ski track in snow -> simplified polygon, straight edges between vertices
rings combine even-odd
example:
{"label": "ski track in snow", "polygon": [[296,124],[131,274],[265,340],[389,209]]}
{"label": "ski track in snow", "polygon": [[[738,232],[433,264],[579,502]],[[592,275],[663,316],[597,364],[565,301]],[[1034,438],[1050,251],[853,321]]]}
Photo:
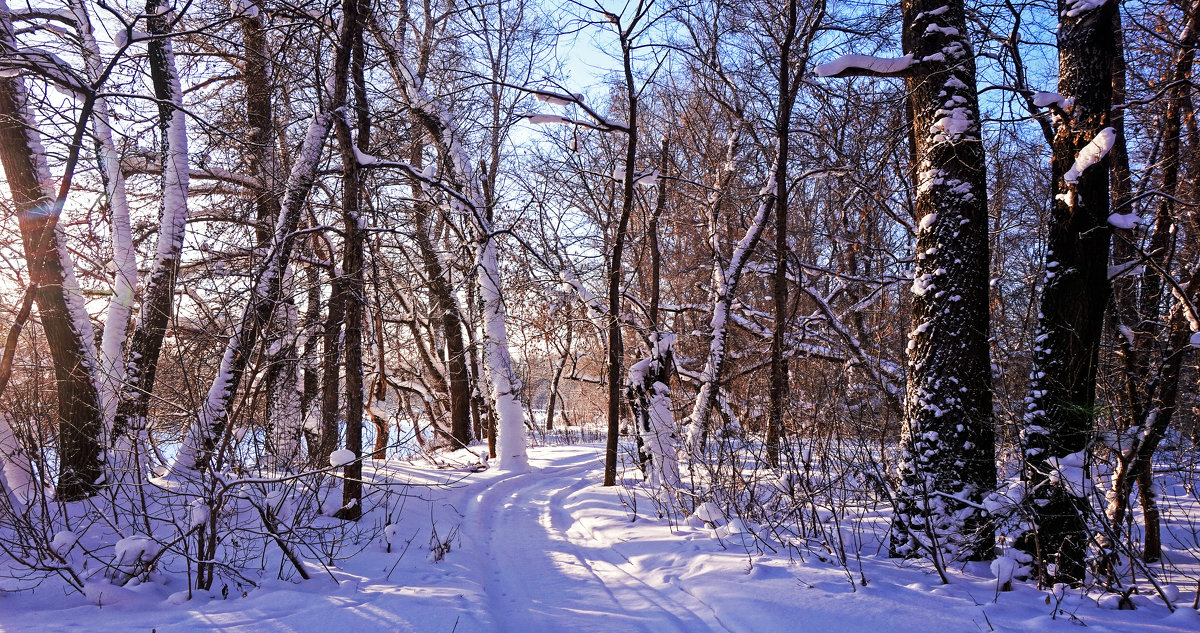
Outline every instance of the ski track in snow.
{"label": "ski track in snow", "polygon": [[632,563],[612,549],[577,530],[570,510],[571,496],[594,485],[599,476],[593,455],[582,455],[565,464],[511,477],[488,487],[475,498],[469,511],[475,534],[487,536],[480,558],[485,563],[483,584],[492,616],[497,618],[493,630],[506,633],[571,630],[580,632],[641,631],[648,633],[726,631],[709,605],[672,586],[653,586],[625,568]]}

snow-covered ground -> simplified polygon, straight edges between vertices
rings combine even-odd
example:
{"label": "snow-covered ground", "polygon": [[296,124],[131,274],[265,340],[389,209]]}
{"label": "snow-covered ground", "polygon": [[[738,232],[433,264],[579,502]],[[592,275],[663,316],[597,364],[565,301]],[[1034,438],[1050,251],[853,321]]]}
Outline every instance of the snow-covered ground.
{"label": "snow-covered ground", "polygon": [[1026,583],[1011,592],[1000,592],[985,563],[954,570],[947,586],[929,569],[866,552],[851,574],[812,555],[759,550],[744,533],[718,538],[719,532],[695,520],[674,525],[656,517],[653,504],[624,487],[600,488],[603,455],[600,445],[531,448],[529,473],[436,468],[426,462],[392,462],[378,473],[413,485],[404,503],[372,508],[363,520],[365,526],[389,524],[392,552],[381,539],[357,543],[357,553],[329,569],[309,563],[312,580],[278,580],[269,560],[259,587],[248,591],[218,580],[217,591],[188,600],[179,576],[156,575],[122,588],[99,584],[89,597],[65,591],[62,584],[49,579],[34,591],[0,593],[0,632],[165,632],[210,630],[290,633],[381,632],[498,632],[515,633],[611,631],[682,632],[904,632],[1045,631],[1148,632],[1200,631],[1200,615],[1190,608],[1195,587],[1182,587],[1178,610],[1172,615],[1157,597],[1134,596],[1137,611],[1108,610],[1077,590],[1059,599]]}

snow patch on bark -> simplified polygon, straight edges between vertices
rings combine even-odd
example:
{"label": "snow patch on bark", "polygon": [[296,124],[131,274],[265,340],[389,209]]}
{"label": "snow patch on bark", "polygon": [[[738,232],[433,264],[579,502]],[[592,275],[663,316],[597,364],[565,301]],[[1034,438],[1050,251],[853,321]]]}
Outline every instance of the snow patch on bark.
{"label": "snow patch on bark", "polygon": [[1108,153],[1114,145],[1116,136],[1113,128],[1109,127],[1101,130],[1078,154],[1073,165],[1062,177],[1067,184],[1077,184],[1079,179],[1085,170],[1101,161]]}

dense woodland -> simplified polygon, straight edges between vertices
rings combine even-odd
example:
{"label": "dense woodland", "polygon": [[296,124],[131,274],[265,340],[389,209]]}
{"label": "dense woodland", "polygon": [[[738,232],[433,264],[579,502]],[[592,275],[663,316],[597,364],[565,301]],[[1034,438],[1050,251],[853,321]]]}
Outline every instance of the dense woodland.
{"label": "dense woodland", "polygon": [[[303,576],[297,548],[337,529],[322,511],[351,526],[375,498],[363,464],[470,448],[494,468],[524,470],[529,442],[605,440],[605,486],[643,478],[661,517],[715,505],[796,548],[817,543],[846,562],[848,545],[824,522],[854,523],[861,507],[884,508],[889,555],[925,559],[940,573],[959,560],[1011,560],[1008,575],[1042,584],[1119,583],[1161,560],[1157,479],[1194,471],[1200,431],[1200,128],[1196,115],[1197,9],[1189,0],[765,1],[307,0],[0,0],[0,209],[0,322],[7,334],[0,363],[0,547],[7,574],[29,582],[53,575],[80,589],[98,569],[116,585],[176,558],[202,589],[257,564],[253,548],[280,547]],[[114,535],[80,554],[68,540],[90,529]],[[329,512],[315,497],[321,489],[340,496]]]}

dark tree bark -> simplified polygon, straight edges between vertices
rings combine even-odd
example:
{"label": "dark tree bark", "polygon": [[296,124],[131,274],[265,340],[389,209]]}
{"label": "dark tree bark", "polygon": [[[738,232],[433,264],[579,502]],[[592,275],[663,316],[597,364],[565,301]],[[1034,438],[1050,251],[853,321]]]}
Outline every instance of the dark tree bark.
{"label": "dark tree bark", "polygon": [[240,16],[244,46],[244,65],[242,71],[246,94],[246,120],[248,129],[249,171],[260,184],[254,200],[256,216],[255,232],[258,246],[262,247],[270,242],[273,219],[278,216],[280,205],[278,190],[280,184],[280,172],[274,142],[276,135],[273,106],[271,96],[274,89],[273,75],[271,67],[272,54],[268,47],[261,11],[256,10]]}
{"label": "dark tree bark", "polygon": [[[807,58],[808,49],[807,42],[798,42],[800,22],[798,0],[790,0],[781,15],[784,22],[784,32],[780,40],[775,134],[778,151],[774,167],[775,195],[774,223],[775,237],[774,245],[776,260],[772,283],[772,295],[774,323],[772,334],[770,368],[769,409],[766,439],[767,461],[774,467],[780,467],[780,443],[783,432],[783,419],[787,404],[789,376],[785,340],[788,318],[788,299],[789,293],[787,276],[788,260],[788,215],[789,191],[788,164],[790,152],[790,127],[798,89],[801,83],[793,77],[796,52]],[[810,40],[815,32],[815,23],[807,34]],[[802,50],[795,51],[799,44]]]}
{"label": "dark tree bark", "polygon": [[[103,425],[93,359],[89,353],[89,329],[81,299],[72,300],[64,283],[70,275],[70,262],[64,260],[65,246],[56,228],[61,205],[48,190],[50,177],[39,135],[29,109],[28,98],[22,78],[0,76],[0,159],[16,211],[30,282],[36,288],[34,297],[53,362],[58,398],[60,469],[57,493],[59,499],[74,500],[93,494],[104,472],[100,439]],[[6,12],[0,18],[0,49],[14,48],[14,34]]]}
{"label": "dark tree bark", "polygon": [[1017,546],[1033,558],[1034,567],[1042,584],[1083,582],[1084,561],[1089,538],[1085,517],[1089,511],[1086,489],[1087,448],[1092,435],[1098,355],[1104,313],[1109,297],[1107,270],[1111,231],[1109,224],[1109,162],[1097,142],[1110,147],[1116,136],[1110,125],[1112,98],[1112,58],[1116,52],[1112,13],[1118,4],[1112,0],[1098,7],[1077,9],[1065,0],[1059,0],[1059,93],[1072,102],[1070,109],[1055,116],[1051,166],[1056,194],[1049,227],[1045,282],[1041,300],[1028,405],[1023,424],[1026,455],[1024,472],[1029,529],[1018,537]]}
{"label": "dark tree bark", "polygon": [[635,170],[638,145],[638,91],[635,86],[632,63],[632,45],[628,38],[634,26],[625,27],[616,23],[623,55],[624,83],[628,121],[624,157],[625,172],[621,184],[621,202],[607,267],[607,353],[606,374],[608,383],[607,432],[603,486],[616,485],[616,475],[623,390],[623,344],[621,319],[622,257],[634,202]]}
{"label": "dark tree bark", "polygon": [[[360,13],[368,10],[369,0],[344,0],[342,7],[343,12],[339,47],[352,49],[349,69],[344,63],[335,66],[335,103],[343,105],[348,102],[349,80],[353,83],[357,129],[352,132],[347,117],[338,117],[335,127],[342,163],[342,210],[344,234],[342,304],[344,310],[345,386],[344,397],[346,449],[353,453],[355,460],[344,467],[343,506],[335,516],[345,520],[358,520],[362,515],[362,425],[364,397],[362,348],[362,330],[365,297],[363,231],[360,226],[362,184],[357,155],[368,151],[370,134],[365,88],[363,23]],[[339,63],[346,59],[346,55],[339,55]]]}
{"label": "dark tree bark", "polygon": [[985,513],[975,507],[996,484],[989,347],[989,250],[984,147],[981,143],[974,59],[966,33],[964,3],[919,0],[902,3],[904,18],[903,50],[915,61],[905,72],[912,131],[910,138],[916,177],[916,259],[908,353],[908,375],[902,435],[901,484],[898,492],[892,555],[913,556],[923,552],[963,559],[988,559],[994,555],[995,535]]}
{"label": "dark tree bark", "polygon": [[303,432],[307,444],[308,462],[311,466],[322,466],[320,427],[310,425],[310,420],[319,420],[319,407],[321,391],[321,374],[317,365],[318,353],[318,346],[322,338],[317,333],[321,319],[321,298],[320,271],[316,266],[309,264],[304,267],[308,286],[306,297],[304,328],[306,335],[305,345],[302,354],[303,361],[300,410],[304,418]]}
{"label": "dark tree bark", "polygon": [[[1159,342],[1163,325],[1160,319],[1164,280],[1160,270],[1169,270],[1179,224],[1175,202],[1180,193],[1179,178],[1182,159],[1182,113],[1195,54],[1197,35],[1197,14],[1194,10],[1186,19],[1178,40],[1180,46],[1167,80],[1166,105],[1160,127],[1162,135],[1160,196],[1147,255],[1155,265],[1146,266],[1140,278],[1129,274],[1113,281],[1119,358],[1122,362],[1123,395],[1129,415],[1120,428],[1140,430],[1119,452],[1106,514],[1115,532],[1121,532],[1133,487],[1137,483],[1145,532],[1143,558],[1149,563],[1161,558],[1160,515],[1152,485],[1152,462],[1155,449],[1171,422],[1177,404],[1182,357],[1188,346],[1187,337],[1176,331],[1186,320],[1186,307],[1178,304],[1167,320],[1168,335],[1165,344]],[[1118,116],[1112,124],[1118,136],[1113,153],[1114,202],[1129,199],[1128,186],[1122,187],[1121,173],[1128,177],[1128,159],[1124,152],[1122,118]],[[1119,267],[1136,265],[1140,257],[1132,242],[1131,230],[1115,230],[1114,263]],[[1114,101],[1124,102],[1124,80],[1114,67]],[[1151,356],[1159,349],[1164,355],[1156,371]],[[1119,35],[1119,12],[1114,12],[1114,31]],[[1134,294],[1134,282],[1140,283],[1140,294]],[[1123,59],[1117,37],[1118,53],[1116,59]],[[1106,545],[1107,538],[1097,539]]]}
{"label": "dark tree bark", "polygon": [[451,416],[451,437],[457,448],[468,445],[473,438],[471,431],[470,402],[471,387],[460,311],[450,283],[429,235],[429,205],[419,202],[414,205],[415,221],[415,241],[421,256],[435,308],[438,312],[441,328],[445,341],[445,355]]}
{"label": "dark tree bark", "polygon": [[338,417],[341,410],[341,372],[340,367],[343,350],[342,328],[345,320],[345,291],[344,268],[342,275],[333,275],[330,286],[330,294],[323,330],[321,396],[321,410],[318,458],[318,464],[323,466],[331,453],[338,448],[339,430]]}

